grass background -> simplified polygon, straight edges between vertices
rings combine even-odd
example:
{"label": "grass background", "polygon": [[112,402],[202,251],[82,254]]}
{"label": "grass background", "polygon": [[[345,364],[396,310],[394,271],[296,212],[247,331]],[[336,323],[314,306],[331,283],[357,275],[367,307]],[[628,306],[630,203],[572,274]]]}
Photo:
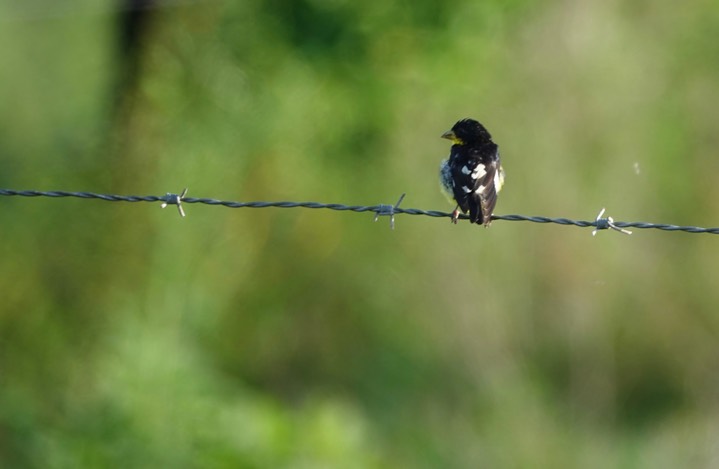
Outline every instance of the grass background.
{"label": "grass background", "polygon": [[[553,225],[497,222],[487,229],[421,217],[399,217],[394,231],[364,215],[298,209],[234,210],[189,204],[185,220],[152,204],[110,204],[96,201],[4,198],[0,203],[0,455],[4,467],[682,467],[714,467],[719,459],[719,340],[718,244],[714,236],[642,230],[629,236]],[[500,145],[508,178],[496,212],[592,219],[603,205],[615,219],[718,226],[719,6],[710,0],[679,5],[669,1],[414,1],[276,0],[160,2],[150,10],[134,48],[123,48],[121,21],[135,10],[109,1],[20,2],[0,1],[0,188],[160,194],[189,187],[191,196],[238,200],[307,200],[369,205],[394,202],[402,191],[408,194],[403,206],[451,211],[438,189],[437,168],[449,145],[438,136],[462,116],[481,119]]]}

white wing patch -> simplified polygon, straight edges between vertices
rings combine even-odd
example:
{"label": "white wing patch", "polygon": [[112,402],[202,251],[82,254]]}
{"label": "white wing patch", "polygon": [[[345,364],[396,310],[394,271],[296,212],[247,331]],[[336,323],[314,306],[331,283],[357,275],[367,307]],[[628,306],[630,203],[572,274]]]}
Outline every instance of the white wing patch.
{"label": "white wing patch", "polygon": [[[477,179],[481,178],[486,175],[486,170],[485,165],[479,163],[471,174],[472,179]],[[463,171],[464,173],[464,169],[463,167]]]}

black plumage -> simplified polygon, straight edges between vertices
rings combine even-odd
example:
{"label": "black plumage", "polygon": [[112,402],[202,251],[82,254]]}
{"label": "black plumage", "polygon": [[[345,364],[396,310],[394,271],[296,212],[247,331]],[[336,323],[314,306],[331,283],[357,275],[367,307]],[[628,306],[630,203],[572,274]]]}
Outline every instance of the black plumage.
{"label": "black plumage", "polygon": [[[453,142],[449,157],[441,163],[440,179],[443,187],[456,202],[463,213],[469,212],[469,218],[471,222],[486,226],[491,223],[491,218],[497,199],[497,194],[503,185],[504,173],[500,163],[498,146],[492,141],[492,137],[484,126],[475,120],[471,119],[464,119],[457,122],[450,131],[445,132],[441,137],[449,139]],[[453,212],[453,223],[457,221],[458,211]]]}

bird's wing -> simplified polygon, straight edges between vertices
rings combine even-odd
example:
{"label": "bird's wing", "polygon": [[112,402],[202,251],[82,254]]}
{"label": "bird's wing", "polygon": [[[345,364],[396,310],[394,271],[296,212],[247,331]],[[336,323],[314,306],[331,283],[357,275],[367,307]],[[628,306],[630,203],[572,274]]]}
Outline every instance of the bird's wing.
{"label": "bird's wing", "polygon": [[497,189],[495,185],[495,177],[499,169],[498,148],[494,144],[491,148],[484,147],[471,151],[466,158],[459,158],[455,160],[452,170],[455,181],[454,193],[461,208],[465,211],[469,210],[471,222],[485,224],[489,223],[497,198]]}

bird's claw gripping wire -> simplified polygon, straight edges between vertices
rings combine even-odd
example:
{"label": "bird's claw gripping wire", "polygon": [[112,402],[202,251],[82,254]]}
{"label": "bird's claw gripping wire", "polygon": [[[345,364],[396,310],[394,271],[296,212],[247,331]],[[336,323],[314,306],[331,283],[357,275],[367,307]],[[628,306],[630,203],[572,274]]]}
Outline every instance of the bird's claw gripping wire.
{"label": "bird's claw gripping wire", "polygon": [[451,223],[455,224],[455,226],[458,222],[459,216],[460,214],[459,207],[458,205],[455,209],[451,214]]}
{"label": "bird's claw gripping wire", "polygon": [[164,201],[161,205],[162,208],[166,208],[169,205],[176,205],[178,209],[179,214],[183,217],[185,217],[185,213],[182,207],[182,202],[188,192],[188,188],[184,188],[184,190],[179,194],[167,193],[165,197],[164,196]]}
{"label": "bird's claw gripping wire", "polygon": [[592,233],[592,236],[595,236],[599,230],[612,229],[620,232],[624,234],[631,235],[632,233],[631,231],[621,228],[615,225],[613,217],[608,217],[604,218],[603,216],[606,210],[605,208],[602,208],[595,220],[595,228]]}
{"label": "bird's claw gripping wire", "polygon": [[395,212],[399,207],[400,204],[403,200],[406,194],[404,192],[399,198],[395,205],[390,205],[380,204],[377,209],[374,221],[377,222],[380,216],[390,216],[390,226],[393,231],[395,227]]}

